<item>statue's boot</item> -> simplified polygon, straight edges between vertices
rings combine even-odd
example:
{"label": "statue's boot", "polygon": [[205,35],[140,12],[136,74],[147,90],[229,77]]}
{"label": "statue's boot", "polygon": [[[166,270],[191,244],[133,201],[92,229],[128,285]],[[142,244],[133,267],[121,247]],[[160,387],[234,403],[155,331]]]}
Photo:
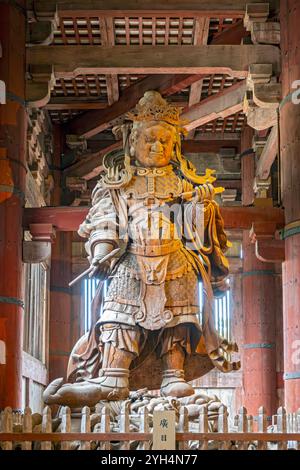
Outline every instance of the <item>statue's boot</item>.
{"label": "statue's boot", "polygon": [[134,356],[133,354],[113,347],[110,342],[104,345],[103,358],[103,367],[99,373],[99,377],[81,382],[63,384],[63,379],[57,379],[50,383],[44,392],[43,397],[45,403],[49,405],[52,404],[58,404],[72,407],[93,406],[101,400],[122,400],[127,398],[129,394],[129,368]]}
{"label": "statue's boot", "polygon": [[163,368],[163,379],[161,385],[161,396],[173,396],[178,398],[188,396],[194,394],[194,390],[192,386],[187,383],[184,379],[184,367],[185,353],[182,347],[177,343],[176,343],[172,349],[162,356]]}

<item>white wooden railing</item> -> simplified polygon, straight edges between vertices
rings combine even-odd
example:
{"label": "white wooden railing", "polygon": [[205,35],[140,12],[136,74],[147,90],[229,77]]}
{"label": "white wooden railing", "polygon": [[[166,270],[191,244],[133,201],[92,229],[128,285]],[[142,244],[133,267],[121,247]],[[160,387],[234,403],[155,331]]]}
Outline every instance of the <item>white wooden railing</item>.
{"label": "white wooden railing", "polygon": [[[32,414],[31,409],[27,407],[23,413],[17,413],[8,408],[1,412],[0,431],[0,446],[2,450],[20,449],[25,450],[39,449],[44,450],[68,450],[72,449],[83,450],[127,450],[131,449],[144,450],[152,449],[153,415],[149,414],[147,407],[143,407],[138,414],[133,416],[128,402],[123,402],[119,415],[117,432],[108,406],[104,404],[98,404],[94,410],[85,407],[74,417],[69,407],[61,407],[59,416],[52,419],[50,407],[46,406],[42,415]],[[247,411],[243,406],[234,420],[235,425],[230,428],[228,424],[229,419],[226,406],[221,405],[218,411],[216,432],[210,431],[207,407],[202,408],[197,419],[192,422],[189,420],[187,408],[181,407],[176,415],[176,449],[181,450],[193,449],[204,450],[210,449],[229,450],[261,450],[272,449],[276,450],[295,449],[300,450],[300,409],[295,413],[287,414],[284,408],[279,408],[276,415],[272,417],[273,425],[268,427],[266,413],[262,406],[258,411],[258,415],[254,422],[253,416],[247,415]]]}

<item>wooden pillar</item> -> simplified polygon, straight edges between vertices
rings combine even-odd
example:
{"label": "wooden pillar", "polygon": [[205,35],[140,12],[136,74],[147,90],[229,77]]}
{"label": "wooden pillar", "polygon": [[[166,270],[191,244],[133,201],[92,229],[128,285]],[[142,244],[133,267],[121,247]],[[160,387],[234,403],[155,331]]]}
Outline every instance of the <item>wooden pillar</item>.
{"label": "wooden pillar", "polygon": [[[269,417],[276,411],[276,359],[275,336],[275,301],[273,293],[275,292],[274,264],[266,264],[261,262],[256,258],[254,245],[250,243],[249,231],[243,231],[243,270],[242,279],[243,329],[242,360],[243,390],[242,394],[243,404],[250,414],[256,415],[260,406],[265,406]],[[242,173],[242,205],[251,205],[254,201],[254,194],[253,187],[255,172],[255,154],[252,149],[253,130],[248,125],[244,130],[241,137]]]}
{"label": "wooden pillar", "polygon": [[[51,263],[50,286],[50,321],[49,344],[49,380],[65,376],[67,368],[68,358],[73,346],[72,341],[72,327],[71,329],[72,318],[71,314],[72,306],[71,290],[68,285],[72,277],[72,232],[57,232],[55,241],[52,247]],[[63,136],[60,126],[54,126],[54,189],[52,197],[52,205],[60,205],[61,199],[61,173],[59,169],[61,165],[61,154],[63,151]]]}
{"label": "wooden pillar", "polygon": [[72,232],[58,232],[52,248],[50,285],[50,336],[49,343],[50,347],[49,356],[49,381],[59,377],[65,377],[69,355],[74,345],[72,342],[72,304],[71,289],[68,285],[72,277],[72,258],[71,254],[72,246]]}
{"label": "wooden pillar", "polygon": [[[300,30],[299,26],[300,4],[299,0],[281,0],[280,5],[281,37],[282,65],[282,93],[283,99],[280,109],[280,147],[282,179],[282,197],[285,210],[285,220],[286,226],[284,232],[286,257],[283,266],[283,307],[284,341],[284,375],[285,405],[288,411],[296,411],[300,406],[300,158],[300,104],[296,104],[299,99],[299,83],[293,83],[300,80]],[[296,98],[295,95],[295,87],[298,88]]]}
{"label": "wooden pillar", "polygon": [[242,190],[242,204],[245,206],[252,205],[254,200],[254,193],[253,186],[255,174],[255,154],[252,148],[252,142],[254,131],[250,126],[246,126],[243,131],[241,137],[241,168]]}
{"label": "wooden pillar", "polygon": [[[230,273],[230,287],[231,299],[232,331],[232,337],[237,343],[239,347],[239,354],[241,354],[241,349],[244,342],[244,321],[242,303],[242,273],[239,271],[241,270],[231,271],[232,261],[233,260],[229,259]],[[237,382],[237,386],[235,387],[234,404],[234,411],[237,412],[243,404],[242,387],[242,381],[241,379]],[[237,375],[242,376],[241,371],[233,373],[235,377]]]}
{"label": "wooden pillar", "polygon": [[245,406],[250,414],[257,415],[258,408],[263,405],[266,409],[267,415],[270,416],[275,413],[277,402],[276,365],[275,317],[276,305],[276,285],[274,268],[273,264],[262,263],[255,257],[255,246],[250,242],[248,230],[243,232],[243,305],[244,327],[244,342],[242,348],[243,397]]}
{"label": "wooden pillar", "polygon": [[23,302],[22,229],[22,213],[24,202],[24,194],[26,170],[25,164],[26,140],[26,115],[24,106],[25,88],[25,26],[26,16],[22,9],[25,5],[25,1],[21,0],[17,3],[7,2],[0,4],[0,39],[2,50],[2,57],[0,57],[0,78],[5,82],[7,93],[6,99],[7,103],[0,106],[0,339],[6,351],[2,359],[5,363],[0,365],[0,408],[10,406],[16,409],[21,408],[22,400],[22,354],[24,306]]}
{"label": "wooden pillar", "polygon": [[276,364],[277,386],[277,408],[285,405],[284,400],[284,383],[283,379],[284,371],[284,365],[283,328],[283,318],[282,295],[282,263],[276,265],[275,290],[275,313],[276,319],[275,323],[276,327]]}

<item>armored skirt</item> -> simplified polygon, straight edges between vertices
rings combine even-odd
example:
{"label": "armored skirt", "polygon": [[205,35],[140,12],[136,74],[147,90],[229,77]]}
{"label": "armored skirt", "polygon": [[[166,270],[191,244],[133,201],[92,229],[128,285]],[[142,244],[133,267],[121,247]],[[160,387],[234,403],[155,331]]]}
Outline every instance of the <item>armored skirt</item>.
{"label": "armored skirt", "polygon": [[158,351],[159,355],[166,353],[178,340],[189,355],[195,351],[201,337],[199,295],[199,276],[190,260],[188,254],[180,242],[176,241],[156,248],[156,251],[165,252],[169,250],[174,251],[158,256],[145,256],[137,253],[137,249],[133,247],[120,259],[108,282],[108,286],[103,305],[103,310],[98,322],[101,332],[101,342],[112,342],[115,347],[126,350],[139,355],[144,343],[149,341],[149,337],[160,339]]}

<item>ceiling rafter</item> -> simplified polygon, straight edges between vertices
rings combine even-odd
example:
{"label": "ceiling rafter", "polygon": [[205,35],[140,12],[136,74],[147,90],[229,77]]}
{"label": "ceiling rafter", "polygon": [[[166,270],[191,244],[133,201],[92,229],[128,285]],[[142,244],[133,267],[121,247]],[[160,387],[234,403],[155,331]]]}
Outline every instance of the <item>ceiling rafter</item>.
{"label": "ceiling rafter", "polygon": [[[112,17],[99,17],[100,30],[101,34],[101,42],[103,46],[114,46],[115,42],[114,26]],[[119,91],[118,74],[106,74],[107,94],[108,102],[109,106],[118,101],[119,97]]]}

